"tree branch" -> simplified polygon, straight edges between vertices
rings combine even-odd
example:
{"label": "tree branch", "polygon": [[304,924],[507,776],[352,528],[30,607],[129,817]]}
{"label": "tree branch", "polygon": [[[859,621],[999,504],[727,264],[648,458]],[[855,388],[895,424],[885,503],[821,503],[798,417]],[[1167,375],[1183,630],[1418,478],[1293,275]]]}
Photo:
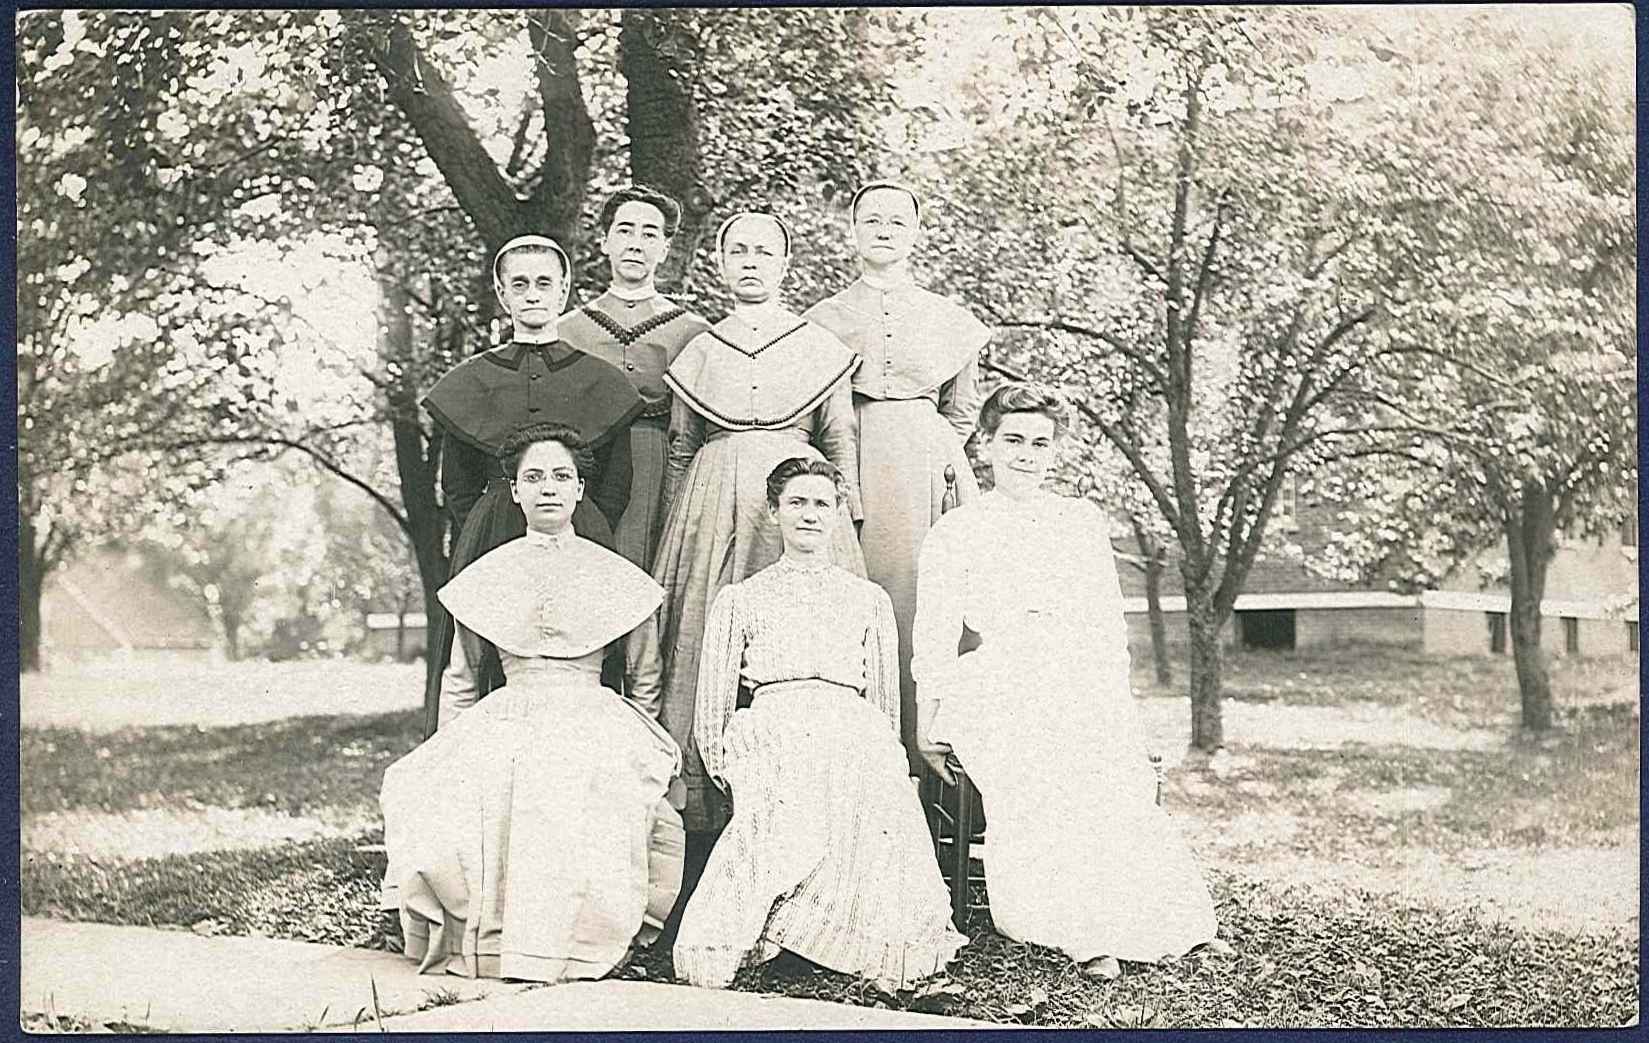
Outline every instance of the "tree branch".
{"label": "tree branch", "polygon": [[534,56],[535,79],[549,145],[539,184],[532,190],[530,213],[547,221],[548,229],[572,257],[575,253],[577,223],[586,188],[596,135],[579,82],[576,56],[578,11],[545,8],[528,15],[528,33]]}
{"label": "tree branch", "polygon": [[[1138,446],[1131,440],[1125,438],[1116,426],[1107,422],[1085,402],[1073,400],[1072,404],[1088,421],[1098,427],[1105,436],[1125,457],[1150,493],[1169,525],[1179,532],[1179,515],[1174,506],[1174,502],[1161,482],[1150,470]],[[983,360],[980,364],[981,368],[998,374],[1014,382],[1029,382],[1026,376],[991,360]]]}
{"label": "tree branch", "polygon": [[324,452],[297,439],[268,435],[227,435],[223,436],[205,436],[174,443],[174,448],[188,448],[211,445],[252,445],[297,450],[310,456],[322,469],[364,492],[390,516],[410,539],[414,535],[407,519],[393,500],[373,486],[366,480],[350,472]]}
{"label": "tree branch", "polygon": [[367,32],[369,55],[387,82],[390,98],[406,116],[462,208],[491,250],[516,233],[521,203],[486,150],[454,96],[449,81],[421,52],[401,14],[390,11],[365,11],[358,16],[374,31]]}
{"label": "tree branch", "polygon": [[1165,388],[1166,380],[1165,375],[1155,360],[1114,335],[1103,331],[1058,319],[1027,319],[1005,318],[992,316],[992,325],[1004,328],[1016,328],[1039,329],[1066,333],[1100,341],[1118,353],[1135,361],[1160,388]]}

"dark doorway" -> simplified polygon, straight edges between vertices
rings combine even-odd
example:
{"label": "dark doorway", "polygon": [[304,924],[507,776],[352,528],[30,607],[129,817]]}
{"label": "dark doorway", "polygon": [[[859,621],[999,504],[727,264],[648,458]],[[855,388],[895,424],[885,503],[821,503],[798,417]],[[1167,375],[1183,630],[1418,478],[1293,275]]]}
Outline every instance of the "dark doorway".
{"label": "dark doorway", "polygon": [[1296,640],[1296,627],[1295,610],[1289,609],[1274,610],[1250,610],[1237,612],[1240,639],[1244,648],[1275,650],[1294,650]]}
{"label": "dark doorway", "polygon": [[1507,626],[1507,614],[1500,612],[1486,612],[1489,635],[1489,651],[1494,654],[1504,654],[1506,650]]}

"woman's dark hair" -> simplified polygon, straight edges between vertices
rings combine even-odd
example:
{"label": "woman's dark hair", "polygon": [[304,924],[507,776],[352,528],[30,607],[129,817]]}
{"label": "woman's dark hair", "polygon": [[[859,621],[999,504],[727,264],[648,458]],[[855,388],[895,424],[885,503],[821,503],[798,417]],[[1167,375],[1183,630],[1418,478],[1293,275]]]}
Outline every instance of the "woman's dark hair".
{"label": "woman's dark hair", "polygon": [[536,423],[519,428],[505,439],[498,454],[506,476],[514,481],[522,458],[533,445],[553,441],[566,449],[572,457],[580,479],[586,478],[593,469],[593,456],[576,430],[564,424],[550,423]]}
{"label": "woman's dark hair", "polygon": [[658,209],[663,217],[665,238],[673,237],[679,229],[681,214],[680,204],[673,198],[648,186],[636,184],[622,188],[612,194],[603,205],[600,216],[600,229],[603,236],[610,231],[617,210],[627,202],[638,202],[650,205]]}
{"label": "woman's dark hair", "polygon": [[1071,424],[1071,407],[1063,395],[1055,389],[1032,383],[1007,382],[995,389],[980,408],[979,433],[987,438],[994,435],[1003,416],[1010,413],[1038,413],[1050,418],[1055,424],[1055,437],[1060,437]]}
{"label": "woman's dark hair", "polygon": [[766,484],[766,496],[769,507],[776,511],[784,489],[791,480],[804,476],[818,476],[830,478],[836,491],[837,503],[845,496],[844,479],[839,469],[827,460],[795,457],[783,461],[770,472]]}

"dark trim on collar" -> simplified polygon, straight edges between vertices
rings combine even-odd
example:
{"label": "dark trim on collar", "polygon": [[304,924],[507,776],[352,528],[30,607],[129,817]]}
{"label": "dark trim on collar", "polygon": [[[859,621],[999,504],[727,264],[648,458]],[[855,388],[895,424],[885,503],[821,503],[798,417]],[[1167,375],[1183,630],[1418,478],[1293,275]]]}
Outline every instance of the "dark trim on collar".
{"label": "dark trim on collar", "polygon": [[682,386],[667,370],[662,380],[690,408],[706,419],[730,431],[778,430],[793,426],[796,421],[819,406],[843,380],[849,377],[862,360],[857,354],[850,354],[847,365],[824,385],[822,389],[793,411],[774,420],[746,419],[735,419],[718,412]]}
{"label": "dark trim on collar", "polygon": [[[494,365],[513,372],[519,370],[529,354],[537,353],[541,356],[547,369],[554,372],[578,361],[585,354],[566,342],[557,339],[543,344],[529,344],[513,341],[482,353],[479,357]],[[558,348],[567,353],[559,358],[551,348]]]}
{"label": "dark trim on collar", "polygon": [[642,321],[633,327],[627,327],[613,317],[590,304],[585,304],[579,309],[599,327],[611,335],[624,346],[630,346],[643,336],[687,314],[686,309],[678,306],[662,312]]}
{"label": "dark trim on collar", "polygon": [[798,324],[766,342],[759,347],[752,351],[720,334],[712,326],[707,332],[720,341],[747,356],[753,358],[780,341],[806,327],[810,322],[805,319],[799,319]]}

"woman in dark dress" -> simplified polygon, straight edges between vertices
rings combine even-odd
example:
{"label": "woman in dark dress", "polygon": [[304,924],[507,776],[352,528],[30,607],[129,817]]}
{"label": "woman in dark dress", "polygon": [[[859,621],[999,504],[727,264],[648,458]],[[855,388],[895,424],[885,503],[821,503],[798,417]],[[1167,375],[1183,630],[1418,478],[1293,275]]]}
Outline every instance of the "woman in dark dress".
{"label": "woman in dark dress", "polygon": [[707,321],[658,292],[653,282],[658,266],[667,257],[680,220],[680,207],[671,197],[642,186],[628,186],[611,195],[602,208],[603,253],[608,260],[612,278],[605,293],[560,317],[556,332],[560,340],[622,369],[644,400],[644,409],[628,429],[632,476],[628,504],[615,528],[616,550],[639,567],[650,570],[664,524],[663,494],[669,447],[668,428],[673,398],[662,376],[689,341],[710,327]]}
{"label": "woman in dark dress", "polygon": [[[523,236],[504,244],[493,261],[495,291],[513,326],[511,341],[459,363],[437,381],[423,401],[442,433],[441,485],[452,528],[451,576],[459,573],[469,562],[526,531],[521,509],[509,497],[509,483],[497,460],[504,439],[528,424],[558,423],[576,430],[595,458],[589,493],[571,518],[576,533],[611,550],[614,530],[627,504],[631,477],[628,439],[620,437],[643,408],[642,400],[621,370],[557,340],[554,330],[568,293],[570,262],[554,241],[542,236]],[[440,610],[431,622],[425,695],[426,737],[502,682],[497,650]]]}

